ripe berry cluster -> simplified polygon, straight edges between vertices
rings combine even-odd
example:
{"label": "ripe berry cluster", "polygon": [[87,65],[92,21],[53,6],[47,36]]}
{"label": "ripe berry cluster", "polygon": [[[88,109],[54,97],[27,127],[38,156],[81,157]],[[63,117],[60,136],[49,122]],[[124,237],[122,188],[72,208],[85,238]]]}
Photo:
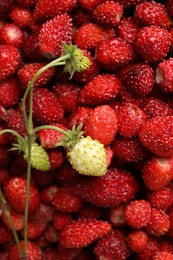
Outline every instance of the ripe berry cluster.
{"label": "ripe berry cluster", "polygon": [[[106,259],[173,260],[173,81],[173,0],[166,0],[115,0],[0,0],[0,132],[10,128],[11,134],[4,132],[0,137],[0,185],[2,192],[0,208],[0,259],[17,260],[24,259],[20,254],[20,248],[25,249],[25,221],[27,174],[27,163],[29,155],[26,149],[29,127],[25,122],[33,123],[33,128],[38,130],[33,141],[31,165],[31,182],[29,187],[26,259],[43,260],[77,260]],[[31,98],[25,96],[28,86],[37,72],[52,61],[60,58],[58,66],[50,66],[34,80],[32,100],[32,120],[26,121],[31,110]],[[73,44],[79,48],[72,63],[63,61],[62,55],[64,51],[62,43]],[[82,123],[83,138],[74,131],[74,126],[78,127]],[[72,150],[70,138],[67,143],[66,136],[78,138]],[[20,147],[21,152],[9,151],[13,143],[16,149]],[[89,66],[82,65],[83,59],[81,52],[88,61]],[[10,214],[11,224],[4,210],[4,204]],[[20,240],[18,245],[13,236],[14,230]],[[23,96],[26,103],[24,114],[22,104]],[[21,138],[15,138],[14,130]],[[66,146],[64,150],[59,144]],[[85,157],[89,150],[90,156]],[[61,133],[54,129],[61,129]],[[47,130],[42,126],[47,125]]]}

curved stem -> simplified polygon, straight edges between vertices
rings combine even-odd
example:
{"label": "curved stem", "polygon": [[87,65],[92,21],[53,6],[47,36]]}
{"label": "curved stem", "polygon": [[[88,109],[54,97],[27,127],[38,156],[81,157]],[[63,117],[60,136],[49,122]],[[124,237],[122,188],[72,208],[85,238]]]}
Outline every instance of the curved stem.
{"label": "curved stem", "polygon": [[34,134],[39,131],[45,129],[49,129],[57,131],[63,134],[68,138],[70,139],[70,135],[68,135],[67,131],[63,130],[64,129],[51,125],[53,126],[49,125],[44,125],[42,126],[36,127],[33,131]]}
{"label": "curved stem", "polygon": [[6,133],[10,133],[16,136],[22,143],[26,143],[25,139],[19,134],[15,131],[10,129],[5,129],[1,131],[0,130],[0,135]]}

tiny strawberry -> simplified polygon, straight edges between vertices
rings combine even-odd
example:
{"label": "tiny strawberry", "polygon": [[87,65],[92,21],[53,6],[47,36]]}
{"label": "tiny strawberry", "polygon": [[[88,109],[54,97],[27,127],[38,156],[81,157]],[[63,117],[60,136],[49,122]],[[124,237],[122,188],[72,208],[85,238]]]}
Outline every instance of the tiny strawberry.
{"label": "tiny strawberry", "polygon": [[150,190],[156,191],[161,189],[165,187],[166,185],[170,183],[170,182],[173,178],[173,165],[172,158],[168,159],[161,157],[153,156],[147,161],[143,168],[142,173],[142,177],[147,188]]}
{"label": "tiny strawberry", "polygon": [[[36,62],[38,63],[33,63],[25,64],[23,67],[18,70],[18,76],[21,81],[26,89],[30,80],[32,79],[36,72],[44,66],[47,64],[43,62]],[[48,69],[40,75],[37,78],[35,82],[34,87],[41,87],[47,84],[51,79],[55,72],[55,68],[53,67],[52,67]]]}
{"label": "tiny strawberry", "polygon": [[116,27],[117,31],[117,35],[128,43],[131,44],[133,44],[135,38],[139,29],[139,27],[134,19],[135,18],[129,17],[126,17],[122,18]]}
{"label": "tiny strawberry", "polygon": [[88,23],[90,24],[86,24],[77,29],[73,36],[73,40],[76,45],[80,48],[82,49],[91,50],[95,49],[100,41],[105,40],[111,38],[115,36],[115,30],[112,28],[105,28],[94,23]]}
{"label": "tiny strawberry", "polygon": [[[20,213],[23,213],[24,211],[25,206],[26,188],[26,181],[24,178],[16,177],[12,177],[4,186],[4,194],[7,201],[11,207],[11,208]],[[34,212],[38,207],[40,203],[40,198],[38,190],[31,182],[30,186],[29,201],[29,212]]]}
{"label": "tiny strawberry", "polygon": [[106,1],[102,3],[95,8],[92,14],[93,17],[96,22],[96,23],[101,24],[105,26],[116,26],[120,21],[123,14],[123,8],[118,2],[110,1]]}
{"label": "tiny strawberry", "polygon": [[126,207],[125,215],[127,223],[132,227],[135,228],[142,228],[147,226],[150,220],[151,214],[151,207],[149,202],[145,200],[133,200],[135,201],[131,201]]}
{"label": "tiny strawberry", "polygon": [[159,244],[157,240],[152,237],[149,237],[148,240],[148,242],[145,248],[145,249],[140,252],[138,252],[138,256],[139,260],[144,260],[148,259],[146,260],[152,259],[153,256],[159,251],[160,251]]}
{"label": "tiny strawberry", "polygon": [[92,111],[90,113],[86,121],[84,126],[85,136],[89,136],[93,139],[95,139],[105,145],[109,145],[113,140],[117,132],[118,128],[118,120],[116,112],[109,106],[107,105],[101,105],[103,106],[98,106]]}
{"label": "tiny strawberry", "polygon": [[40,197],[42,202],[46,204],[50,204],[51,206],[53,199],[53,198],[56,193],[58,189],[58,186],[55,184],[51,184],[47,186],[42,189],[40,193]]}
{"label": "tiny strawberry", "polygon": [[80,106],[69,115],[69,119],[68,126],[71,130],[72,129],[73,125],[79,126],[81,124],[85,125],[85,121],[87,120],[88,116],[92,110],[92,108],[88,107],[84,106],[86,107]]}
{"label": "tiny strawberry", "polygon": [[[67,14],[60,14],[62,15],[58,15],[44,23],[43,24],[39,34],[39,47],[43,56],[49,58],[53,58],[57,57],[61,55],[63,51],[62,44],[62,42],[66,42],[68,44],[70,43],[72,35],[72,24],[71,17]],[[52,6],[54,10],[55,9],[53,4]]]}
{"label": "tiny strawberry", "polygon": [[0,45],[0,80],[2,80],[13,74],[17,69],[19,65],[20,59],[20,54],[18,49],[12,46],[8,45]]}
{"label": "tiny strawberry", "polygon": [[119,68],[119,66],[125,65],[126,64],[134,60],[135,56],[134,50],[133,50],[131,45],[120,38],[118,37],[111,38],[106,40],[102,40],[101,43],[100,41],[97,47],[96,57],[96,61],[97,61],[99,65],[107,70],[108,69],[113,70]]}
{"label": "tiny strawberry", "polygon": [[164,5],[160,3],[154,2],[156,1],[153,1],[149,2],[143,2],[136,5],[136,7],[134,17],[140,25],[145,26],[155,25],[158,26],[166,28],[169,28],[170,26],[170,19],[166,9]]}
{"label": "tiny strawberry", "polygon": [[20,27],[20,28],[24,28],[29,26],[33,20],[33,18],[31,10],[27,8],[19,7],[21,6],[17,6],[13,8],[9,14],[9,15],[11,19],[14,23],[16,25]]}
{"label": "tiny strawberry", "polygon": [[[44,232],[45,234],[46,224],[43,220],[43,223],[42,221],[38,222],[39,221],[35,221],[31,220],[33,221],[28,221],[27,226],[27,234],[28,240],[34,240],[41,236]],[[23,239],[24,237],[24,229],[20,230],[20,235]]]}
{"label": "tiny strawberry", "polygon": [[[24,226],[24,215],[19,213],[12,210],[10,210],[10,214],[14,228],[17,231],[22,230]],[[2,221],[8,229],[11,229],[11,227],[7,217],[5,213],[2,216]]]}
{"label": "tiny strawberry", "polygon": [[157,236],[164,235],[169,229],[170,225],[169,216],[163,211],[158,209],[152,208],[151,211],[151,216],[149,221],[146,227],[147,232],[152,235]]}
{"label": "tiny strawberry", "polygon": [[96,8],[100,3],[101,5],[102,0],[93,0],[89,1],[85,0],[79,0],[80,5],[85,9],[89,11],[91,11]]}
{"label": "tiny strawberry", "polygon": [[128,235],[128,244],[133,251],[136,252],[140,252],[145,249],[148,242],[148,238],[147,233],[142,230],[133,230],[135,231],[131,231]]}
{"label": "tiny strawberry", "polygon": [[4,224],[0,223],[0,244],[2,245],[7,243],[11,243],[10,242],[12,238],[12,234],[11,230],[8,229]]}
{"label": "tiny strawberry", "polygon": [[89,204],[85,203],[78,213],[78,216],[81,218],[92,218],[99,219],[101,215],[101,209],[93,205],[88,203]]}
{"label": "tiny strawberry", "polygon": [[170,252],[166,252],[162,251],[164,252],[158,252],[154,255],[152,259],[155,260],[173,260],[173,254],[169,253]]}
{"label": "tiny strawberry", "polygon": [[56,170],[58,169],[63,165],[64,161],[64,156],[62,151],[57,149],[51,149],[53,150],[48,150],[47,153],[49,158],[50,164],[51,165],[50,168],[52,170]]}
{"label": "tiny strawberry", "polygon": [[73,22],[74,24],[77,28],[89,23],[92,23],[93,22],[92,13],[89,11],[83,8],[79,5],[77,5],[77,7],[73,10],[72,15]]}
{"label": "tiny strawberry", "polygon": [[168,60],[164,60],[157,66],[156,73],[156,82],[161,89],[162,90],[165,92],[172,93],[173,91],[173,58],[169,58]]}
{"label": "tiny strawberry", "polygon": [[162,28],[158,26],[150,25],[152,26],[147,26],[142,28],[139,30],[134,42],[136,51],[138,52],[145,62],[149,63],[153,63],[161,61],[167,54],[169,50],[170,43],[170,39],[169,32],[164,28]]}
{"label": "tiny strawberry", "polygon": [[131,252],[126,240],[125,234],[121,231],[117,229],[118,230],[115,229],[110,233],[105,236],[98,241],[94,249],[94,252],[97,258],[100,259],[127,259]]}
{"label": "tiny strawberry", "polygon": [[173,116],[158,116],[148,120],[144,123],[140,129],[139,134],[139,138],[143,144],[145,146],[154,153],[160,156],[167,157],[168,157],[172,156],[173,152],[173,141],[172,137],[173,121]]}
{"label": "tiny strawberry", "polygon": [[173,193],[172,189],[168,186],[169,187],[163,187],[163,188],[156,191],[153,191],[148,194],[148,199],[152,207],[166,211],[173,203]]}
{"label": "tiny strawberry", "polygon": [[95,106],[96,105],[101,105],[106,102],[112,101],[114,99],[120,94],[121,88],[121,82],[118,77],[115,76],[110,74],[98,74],[80,90],[79,100],[82,104]]}
{"label": "tiny strawberry", "polygon": [[25,57],[26,57],[28,61],[33,62],[37,62],[42,60],[43,58],[41,52],[39,48],[39,37],[38,33],[31,33],[28,37],[24,38],[22,46],[23,53]]}
{"label": "tiny strawberry", "polygon": [[96,240],[103,237],[105,235],[110,231],[111,227],[111,225],[106,221],[94,219],[79,219],[73,221],[66,226],[60,231],[60,235],[59,239],[60,243],[61,244],[65,247],[70,248],[76,248],[85,247],[87,246]]}
{"label": "tiny strawberry", "polygon": [[69,224],[72,220],[73,219],[72,214],[71,214],[67,212],[64,212],[59,211],[55,212],[55,213],[53,217],[53,224],[56,229],[59,230],[63,229],[65,226]]}
{"label": "tiny strawberry", "polygon": [[109,220],[111,224],[115,227],[125,227],[127,224],[125,217],[125,212],[126,206],[127,205],[123,204],[117,207],[112,207],[109,212]]}

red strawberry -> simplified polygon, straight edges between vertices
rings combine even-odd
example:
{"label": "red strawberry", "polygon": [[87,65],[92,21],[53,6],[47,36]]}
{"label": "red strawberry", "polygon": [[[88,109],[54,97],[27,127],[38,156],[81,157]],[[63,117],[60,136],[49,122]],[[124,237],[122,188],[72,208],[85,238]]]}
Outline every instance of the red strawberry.
{"label": "red strawberry", "polygon": [[[24,226],[24,215],[16,212],[12,210],[10,210],[10,214],[14,228],[17,231],[22,230]],[[11,229],[11,227],[7,217],[5,213],[2,216],[2,221],[8,229]]]}
{"label": "red strawberry", "polygon": [[34,6],[34,5],[36,2],[36,0],[16,0],[16,3],[20,6],[25,7],[29,7],[27,8]]}
{"label": "red strawberry", "polygon": [[160,61],[166,56],[169,50],[170,43],[170,39],[169,32],[164,28],[162,28],[158,26],[150,25],[152,26],[147,26],[140,29],[135,39],[135,48],[137,52],[138,52],[145,62],[152,63]]}
{"label": "red strawberry", "polygon": [[55,228],[52,223],[49,223],[47,226],[46,230],[45,231],[45,236],[46,240],[50,243],[57,243],[58,241],[58,237],[59,233],[58,232]]}
{"label": "red strawberry", "polygon": [[51,206],[53,199],[53,198],[56,193],[58,189],[58,186],[55,184],[51,184],[42,189],[41,193],[40,194],[41,201],[46,204],[50,204]]}
{"label": "red strawberry", "polygon": [[80,210],[83,204],[83,200],[79,197],[76,195],[75,195],[70,191],[69,191],[68,187],[62,187],[58,189],[53,198],[52,204],[53,204],[56,210],[64,212],[75,212]]}
{"label": "red strawberry", "polygon": [[[24,178],[14,177],[13,176],[4,186],[4,194],[7,201],[12,208],[13,209],[18,212],[21,213],[25,212],[24,211],[25,206],[26,188],[26,181]],[[38,207],[40,203],[40,198],[39,193],[37,188],[31,183],[30,187],[29,202],[29,212],[34,212]]]}
{"label": "red strawberry", "polygon": [[[27,244],[27,253],[26,251],[27,259],[29,260],[33,260],[31,259],[38,260],[42,260],[42,255],[41,250],[34,242],[30,242],[30,240]],[[20,260],[21,258],[19,251],[19,250],[16,244],[14,245],[10,248],[9,256],[9,260]],[[22,241],[20,243],[23,250],[24,246],[24,242]]]}
{"label": "red strawberry", "polygon": [[81,89],[79,97],[79,101],[84,104],[87,105],[93,105],[91,106],[97,105],[101,105],[106,102],[111,101],[117,97],[120,93],[121,89],[121,82],[118,77],[115,76],[110,74],[98,74],[88,83]]}
{"label": "red strawberry", "polygon": [[17,69],[19,65],[20,59],[20,54],[18,49],[12,46],[6,45],[0,45],[0,80],[2,80],[13,74]]}
{"label": "red strawberry", "polygon": [[9,108],[15,105],[19,102],[20,98],[20,92],[19,83],[17,78],[13,76],[11,76],[0,82],[0,101],[1,105],[5,108]]}
{"label": "red strawberry", "polygon": [[97,49],[96,56],[96,60],[100,66],[106,69],[107,70],[108,69],[113,70],[119,68],[119,66],[125,65],[126,64],[134,60],[135,56],[135,54],[130,44],[129,44],[120,38],[119,37],[116,37],[109,39],[99,42]]}
{"label": "red strawberry", "polygon": [[129,66],[129,68],[125,74],[123,80],[125,87],[126,87],[131,91],[138,95],[143,96],[145,96],[150,93],[154,86],[154,81],[155,83],[154,76],[154,72],[152,68],[147,64],[140,63],[138,64],[132,64],[131,69]]}
{"label": "red strawberry", "polygon": [[99,218],[101,215],[101,209],[93,205],[88,203],[88,205],[86,202],[78,213],[78,216],[81,218],[92,218],[99,219]]}
{"label": "red strawberry", "polygon": [[162,90],[165,92],[169,92],[172,93],[173,91],[173,58],[169,58],[168,60],[164,60],[157,66],[156,73],[156,82],[161,89]]}
{"label": "red strawberry", "polygon": [[120,21],[123,14],[123,8],[118,2],[110,1],[106,1],[96,7],[93,12],[92,14],[94,19],[98,24],[102,24],[105,26],[116,26]]}
{"label": "red strawberry", "polygon": [[143,26],[147,26],[154,25],[166,28],[169,28],[170,26],[170,19],[168,15],[167,11],[164,5],[160,3],[158,3],[154,1],[149,2],[145,1],[147,2],[140,3],[136,5],[136,8],[134,16],[138,23]]}
{"label": "red strawberry", "polygon": [[111,230],[111,225],[106,221],[94,219],[79,219],[73,221],[66,226],[60,231],[60,235],[59,239],[60,243],[61,244],[65,247],[70,248],[76,248],[85,247],[87,246],[96,240],[103,237],[105,235]]}
{"label": "red strawberry", "polygon": [[92,108],[88,107],[79,107],[71,113],[69,117],[69,119],[68,126],[71,130],[74,124],[75,125],[77,126],[81,124],[82,122],[83,126],[89,115],[92,110]]}
{"label": "red strawberry", "polygon": [[63,14],[71,11],[75,8],[77,1],[78,0],[66,0],[65,2],[62,0],[50,0],[52,1],[46,0],[38,0],[40,1],[36,1],[36,3],[33,14],[35,19],[38,21],[40,21],[47,20],[56,16],[57,15]]}
{"label": "red strawberry", "polygon": [[167,232],[170,226],[169,216],[163,211],[158,209],[152,208],[151,211],[151,215],[150,220],[147,225],[146,228],[147,232],[152,235],[158,236],[163,235]]}
{"label": "red strawberry", "polygon": [[143,124],[141,128],[140,127],[139,137],[144,146],[145,146],[154,153],[160,156],[168,157],[172,156],[173,152],[173,140],[172,136],[173,122],[173,116],[159,116],[152,118],[147,121]]}
{"label": "red strawberry", "polygon": [[[21,68],[18,71],[18,76],[21,81],[23,84],[25,88],[27,87],[29,82],[33,77],[37,71],[46,65],[46,63],[42,62],[38,62],[36,63],[32,63],[26,64]],[[50,80],[54,74],[55,73],[55,69],[53,66],[45,71],[40,75],[37,78],[34,84],[34,87],[41,87],[47,84]]]}
{"label": "red strawberry", "polygon": [[116,28],[117,29],[117,33],[119,37],[126,41],[127,43],[132,44],[133,44],[135,38],[139,29],[139,27],[135,21],[132,17],[125,17],[121,19]]}
{"label": "red strawberry", "polygon": [[24,53],[24,55],[28,60],[28,61],[32,62],[36,62],[41,60],[43,58],[41,52],[39,48],[39,37],[38,32],[36,33],[32,33],[29,35],[23,40],[22,49]]}
{"label": "red strawberry", "polygon": [[148,260],[152,259],[153,255],[157,252],[159,251],[159,244],[157,240],[152,237],[151,238],[150,236],[147,244],[145,248],[145,249],[138,253],[138,256],[139,260]]}
{"label": "red strawberry", "polygon": [[147,197],[152,207],[166,211],[173,203],[173,191],[169,186],[167,187],[163,187],[163,188],[156,191],[150,192]]}
{"label": "red strawberry", "polygon": [[129,200],[133,198],[138,189],[138,183],[130,173],[123,170],[111,169],[107,171],[106,175],[98,178],[96,177],[86,177],[82,178],[83,176],[75,181],[70,183],[71,188],[74,193],[75,194],[81,197],[85,200],[97,206],[108,207],[115,207],[120,205],[120,204],[128,202]]}
{"label": "red strawberry", "polygon": [[[29,240],[34,240],[41,236],[45,231],[46,227],[46,223],[41,221],[40,222],[36,221],[28,221],[27,226],[27,236]],[[24,229],[20,231],[20,235],[23,239],[24,236]]]}
{"label": "red strawberry", "polygon": [[143,168],[142,173],[142,177],[148,189],[152,190],[156,190],[154,191],[164,188],[167,184],[171,183],[170,182],[173,178],[173,163],[172,158],[170,159],[168,159],[160,157],[153,156],[147,161]]}
{"label": "red strawberry", "polygon": [[115,36],[115,30],[112,28],[105,28],[94,23],[88,23],[90,24],[86,24],[77,29],[73,36],[73,40],[76,45],[78,45],[79,48],[84,49],[91,50],[95,49],[100,41],[105,40],[111,38]]}
{"label": "red strawberry", "polygon": [[6,44],[14,47],[19,49],[21,47],[23,40],[24,35],[23,32],[20,27],[19,27],[13,23],[8,23],[4,25],[4,26],[1,30],[0,40],[1,44]]}
{"label": "red strawberry", "polygon": [[142,101],[142,109],[147,117],[149,119],[157,116],[161,116],[172,115],[172,109],[170,109],[169,105],[163,101],[157,98],[152,97],[148,97]]}
{"label": "red strawberry", "polygon": [[166,239],[161,240],[159,244],[160,248],[160,250],[164,252],[168,252],[172,254],[173,252],[173,247],[172,242],[165,238]]}
{"label": "red strawberry", "polygon": [[125,213],[126,220],[129,225],[134,228],[142,228],[147,226],[150,220],[151,214],[151,207],[149,202],[145,200],[135,200],[131,202],[127,205]]}
{"label": "red strawberry", "polygon": [[15,24],[20,27],[23,28],[28,27],[31,23],[33,20],[32,13],[30,9],[25,8],[18,6],[17,6],[13,8],[9,14],[9,15],[11,19],[14,23]]}
{"label": "red strawberry", "polygon": [[[9,144],[10,143],[10,139],[8,134],[7,133],[3,133],[5,134],[0,135],[0,146],[4,146]],[[2,124],[0,124],[0,131],[1,131],[7,128]]]}
{"label": "red strawberry", "polygon": [[154,255],[152,259],[155,260],[173,260],[173,254],[169,253],[170,252],[166,252],[162,251],[164,252],[158,252]]}
{"label": "red strawberry", "polygon": [[1,223],[0,224],[0,244],[2,245],[10,242],[12,238],[12,234],[11,230],[7,229],[5,225]]}
{"label": "red strawberry", "polygon": [[139,3],[142,2],[144,2],[144,0],[118,0],[119,3],[125,8],[133,7]]}
{"label": "red strawberry", "polygon": [[[10,171],[9,170],[5,168],[1,168],[0,171],[0,184],[1,186],[7,181],[10,176]],[[2,215],[1,208],[0,206],[0,217]]]}
{"label": "red strawberry", "polygon": [[[50,58],[54,58],[60,56],[61,53],[62,55],[63,50],[62,46],[62,42],[70,43],[72,35],[72,21],[71,17],[67,14],[62,14],[56,16],[50,20],[49,20],[42,25],[39,35],[39,45],[41,52],[45,57]],[[51,4],[54,10],[54,5]]]}
{"label": "red strawberry", "polygon": [[91,11],[96,8],[100,3],[101,5],[102,0],[90,0],[92,1],[84,0],[79,0],[79,2],[83,8],[85,8],[87,10]]}
{"label": "red strawberry", "polygon": [[76,84],[64,83],[66,84],[59,84],[59,83],[55,85],[53,89],[53,92],[56,96],[58,100],[65,112],[70,112],[76,109],[79,103],[78,100],[78,98],[80,90],[79,86]]}
{"label": "red strawberry", "polygon": [[63,229],[65,226],[71,222],[73,218],[71,214],[67,212],[64,212],[59,211],[55,212],[55,214],[53,218],[53,224],[56,229],[59,230]]}
{"label": "red strawberry", "polygon": [[53,150],[48,150],[47,153],[48,154],[51,166],[51,170],[55,170],[59,168],[63,165],[64,161],[64,156],[62,151],[57,149],[51,149]]}
{"label": "red strawberry", "polygon": [[93,139],[97,139],[97,140],[105,145],[109,145],[113,140],[117,132],[118,128],[118,121],[116,113],[110,106],[106,105],[101,105],[103,106],[98,106],[92,111],[90,113],[86,121],[84,126],[85,136],[89,136]]}
{"label": "red strawberry", "polygon": [[57,252],[57,249],[56,249],[52,247],[50,247],[46,248],[43,252],[42,256],[42,260],[52,260],[52,259],[56,260],[60,260],[60,257]]}
{"label": "red strawberry", "polygon": [[0,104],[0,122],[3,122],[5,117],[6,111],[4,107]]}
{"label": "red strawberry", "polygon": [[139,131],[141,126],[146,119],[146,117],[143,111],[138,107],[130,103],[127,103],[122,106],[120,106],[117,113],[118,117],[118,131],[120,134],[122,136],[126,138],[130,138],[137,135]]}
{"label": "red strawberry", "polygon": [[148,238],[147,233],[142,230],[135,230],[131,231],[128,235],[128,243],[131,249],[136,252],[140,252],[145,249],[148,242]]}
{"label": "red strawberry", "polygon": [[127,224],[125,217],[125,212],[126,206],[127,205],[123,204],[117,207],[112,207],[109,212],[109,220],[112,225],[116,227],[125,227]]}
{"label": "red strawberry", "polygon": [[125,162],[123,163],[131,162],[135,162],[140,161],[144,159],[148,156],[148,152],[147,150],[142,144],[139,140],[138,138],[130,138],[116,137],[114,141],[112,142],[111,147],[113,154],[114,157],[118,159],[119,162]]}
{"label": "red strawberry", "polygon": [[114,229],[112,232],[108,234],[98,241],[94,249],[94,252],[97,258],[100,259],[127,259],[131,252],[126,241],[126,239],[125,235],[122,231]]}
{"label": "red strawberry", "polygon": [[33,180],[39,188],[40,185],[40,187],[44,187],[52,183],[55,179],[55,172],[51,170],[47,171],[45,175],[45,172],[39,170],[33,169],[34,173],[33,174]]}
{"label": "red strawberry", "polygon": [[63,116],[64,112],[55,95],[47,89],[45,88],[36,88],[34,89],[33,102],[33,119],[40,124],[48,124],[58,122]]}
{"label": "red strawberry", "polygon": [[86,24],[94,22],[93,21],[92,12],[89,11],[83,8],[79,5],[73,10],[72,15],[72,17],[73,21],[75,26],[76,24],[76,27],[80,27]]}

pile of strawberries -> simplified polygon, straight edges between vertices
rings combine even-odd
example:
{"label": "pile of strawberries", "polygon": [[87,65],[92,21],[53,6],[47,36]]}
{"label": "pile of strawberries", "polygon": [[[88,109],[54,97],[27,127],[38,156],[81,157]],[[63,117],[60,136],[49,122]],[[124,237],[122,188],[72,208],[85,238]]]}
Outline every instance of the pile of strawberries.
{"label": "pile of strawberries", "polygon": [[[65,130],[83,124],[84,135],[96,139],[106,147],[108,173],[100,177],[82,175],[72,168],[67,159],[67,154],[63,148],[53,148],[62,135],[55,131],[48,129],[40,130],[36,141],[46,149],[51,163],[51,170],[46,172],[33,169],[30,188],[27,256],[27,260],[123,260],[128,259],[151,260],[173,260],[173,58],[173,0],[146,1],[142,0],[37,0],[0,0],[0,131],[7,128],[17,131],[24,139],[27,134],[21,106],[21,100],[29,82],[39,69],[62,54],[62,42],[76,44],[90,60],[91,66],[83,72],[75,72],[71,79],[63,70],[63,66],[50,68],[38,77],[34,85],[33,106],[34,127],[46,124],[57,126]],[[4,134],[0,136],[0,183],[13,223],[23,247],[24,229],[24,216],[26,188],[26,173],[27,165],[22,153],[8,150],[15,141],[14,135]],[[20,260],[19,251],[13,236],[9,222],[0,205],[0,260]]]}

